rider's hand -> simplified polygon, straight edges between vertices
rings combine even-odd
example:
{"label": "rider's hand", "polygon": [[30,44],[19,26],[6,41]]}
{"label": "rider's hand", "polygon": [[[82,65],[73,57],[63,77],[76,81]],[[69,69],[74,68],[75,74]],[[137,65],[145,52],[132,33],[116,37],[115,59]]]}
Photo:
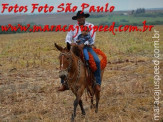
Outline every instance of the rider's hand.
{"label": "rider's hand", "polygon": [[85,48],[84,47],[84,44],[80,44],[79,47],[81,49]]}
{"label": "rider's hand", "polygon": [[93,46],[91,47],[96,49],[96,46],[95,45],[91,45]]}
{"label": "rider's hand", "polygon": [[89,42],[87,41],[83,44],[85,45],[89,45]]}
{"label": "rider's hand", "polygon": [[71,46],[75,46],[77,44],[75,43],[71,43]]}
{"label": "rider's hand", "polygon": [[75,41],[78,43],[81,41],[79,40]]}

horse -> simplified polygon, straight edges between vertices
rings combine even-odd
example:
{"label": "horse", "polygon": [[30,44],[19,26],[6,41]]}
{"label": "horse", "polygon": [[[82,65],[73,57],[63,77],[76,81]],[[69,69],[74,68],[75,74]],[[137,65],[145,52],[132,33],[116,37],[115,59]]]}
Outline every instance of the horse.
{"label": "horse", "polygon": [[[83,103],[81,99],[81,98],[83,94],[85,89],[88,91],[91,97],[91,107],[92,109],[94,105],[93,102],[93,96],[97,97],[96,98],[95,112],[97,113],[98,111],[98,106],[100,98],[100,94],[99,90],[98,93],[93,86],[92,84],[91,86],[87,80],[87,75],[85,66],[80,57],[79,57],[81,49],[77,46],[72,46],[68,43],[67,42],[67,46],[64,48],[60,46],[55,43],[56,44],[54,44],[58,51],[59,49],[60,53],[59,58],[60,63],[60,67],[59,76],[62,80],[62,77],[67,83],[70,90],[75,94],[76,98],[74,101],[74,108],[71,119],[73,122],[76,115],[76,109],[79,103],[81,110],[82,114],[84,115],[86,114],[84,109],[83,107]],[[102,70],[101,73],[101,82],[102,80],[104,70]],[[95,79],[94,77],[93,75],[93,79]]]}

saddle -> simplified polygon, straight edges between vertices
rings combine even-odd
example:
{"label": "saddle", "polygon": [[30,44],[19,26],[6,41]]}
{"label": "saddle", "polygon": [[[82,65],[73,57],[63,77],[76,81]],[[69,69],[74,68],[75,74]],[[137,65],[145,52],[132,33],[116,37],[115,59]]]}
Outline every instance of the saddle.
{"label": "saddle", "polygon": [[[107,58],[105,54],[99,49],[96,48],[92,48],[94,51],[98,56],[100,60],[100,65],[102,71],[106,66],[107,64]],[[88,52],[89,56],[89,62],[91,71],[94,72],[97,70],[96,64],[92,55],[90,55],[92,54]],[[84,58],[83,51],[79,51],[81,52],[80,55],[81,60],[84,62]]]}
{"label": "saddle", "polygon": [[[88,52],[89,56],[89,67],[85,67],[85,70],[87,81],[89,84],[90,85],[95,84],[94,72],[97,70],[96,64],[92,55],[90,55],[92,54]],[[99,49],[96,48],[92,48],[97,55],[99,56],[101,69],[102,70],[106,67],[107,63],[107,58],[105,54]],[[85,64],[85,60],[83,52],[78,46],[73,46],[73,52],[75,52],[76,56],[77,56],[81,59],[84,64]]]}
{"label": "saddle", "polygon": [[[94,72],[97,70],[96,64],[92,55],[90,55],[92,54],[88,52],[89,56],[89,68],[86,68],[87,74],[86,75],[88,79],[87,81],[88,81],[90,85],[93,84],[95,84]],[[107,62],[107,58],[105,54],[99,49],[95,48],[93,48],[94,51],[98,56],[100,60],[100,64],[101,70],[104,70],[105,66],[106,68]],[[85,59],[84,58],[83,51],[80,51],[80,57],[84,64],[85,64]]]}
{"label": "saddle", "polygon": [[86,80],[90,86],[94,85],[95,84],[95,80],[93,72],[89,64],[89,67],[86,67],[86,63],[83,53],[83,51],[79,52],[81,53],[80,56],[80,57],[82,61],[85,65],[85,68]]}

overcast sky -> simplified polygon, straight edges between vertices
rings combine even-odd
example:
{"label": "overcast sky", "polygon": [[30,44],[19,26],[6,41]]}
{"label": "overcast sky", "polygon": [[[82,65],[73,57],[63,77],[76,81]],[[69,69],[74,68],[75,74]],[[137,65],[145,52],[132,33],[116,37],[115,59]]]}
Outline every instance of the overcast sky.
{"label": "overcast sky", "polygon": [[[82,8],[80,7],[82,3],[87,3],[91,5],[98,6],[98,5],[103,6],[108,2],[110,7],[111,5],[115,6],[115,11],[118,10],[133,10],[139,8],[162,8],[163,6],[163,0],[0,0],[0,11],[2,11],[2,3],[9,3],[9,5],[15,5],[16,3],[20,6],[27,5],[28,7],[28,12],[25,13],[30,13],[32,9],[31,6],[32,3],[40,3],[38,4],[43,5],[48,4],[49,6],[51,5],[55,7],[54,12],[57,10],[57,6],[61,4],[62,3],[72,3],[72,5],[77,5],[79,10],[80,9]],[[6,11],[2,14],[6,13],[9,13]],[[36,11],[35,13],[37,13]],[[1,14],[3,13],[0,13]]]}

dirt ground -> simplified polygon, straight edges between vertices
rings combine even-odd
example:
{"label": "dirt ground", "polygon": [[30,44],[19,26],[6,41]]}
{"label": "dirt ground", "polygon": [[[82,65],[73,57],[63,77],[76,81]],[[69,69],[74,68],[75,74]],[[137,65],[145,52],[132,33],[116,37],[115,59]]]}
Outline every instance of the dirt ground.
{"label": "dirt ground", "polygon": [[[58,77],[58,71],[51,69],[32,68],[28,69],[23,69],[21,70],[13,69],[7,72],[1,72],[0,77],[1,82],[0,83],[0,121],[25,121],[23,120],[31,121],[51,121],[62,122],[69,121],[73,110],[73,101],[75,98],[71,91],[59,92],[56,91],[56,87],[60,86],[60,80]],[[104,77],[102,84],[101,98],[99,106],[99,112],[95,114],[94,109],[90,109],[90,99],[84,94],[82,98],[83,99],[84,107],[86,111],[86,115],[82,116],[78,105],[76,121],[95,122],[112,122],[125,121],[129,122],[133,121],[138,122],[148,122],[152,121],[153,113],[153,85],[151,77],[153,73],[151,70],[152,66],[152,62],[143,60],[138,60],[136,63],[133,59],[132,61],[117,62],[108,64],[105,70]],[[163,103],[162,99],[160,102]]]}

